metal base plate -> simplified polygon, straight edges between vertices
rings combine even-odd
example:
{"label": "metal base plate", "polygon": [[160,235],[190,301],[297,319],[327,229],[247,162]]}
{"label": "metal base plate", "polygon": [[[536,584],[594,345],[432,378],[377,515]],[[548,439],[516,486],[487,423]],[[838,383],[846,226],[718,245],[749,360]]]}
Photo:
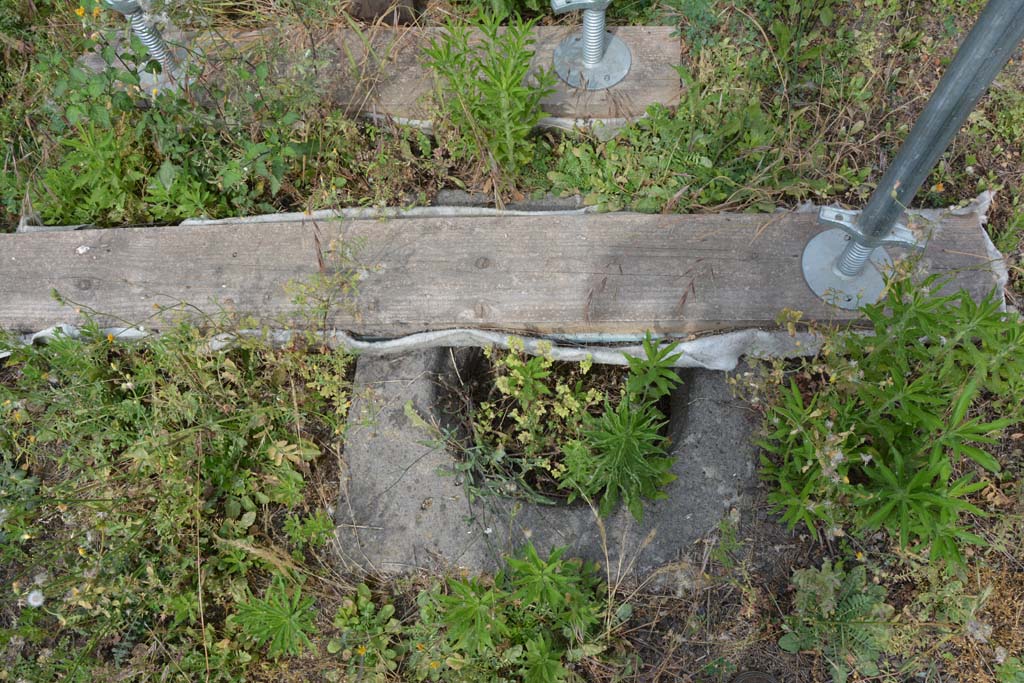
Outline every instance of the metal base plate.
{"label": "metal base plate", "polygon": [[853,277],[845,277],[835,271],[834,265],[851,238],[847,233],[839,229],[830,229],[817,235],[808,242],[803,252],[802,263],[804,277],[811,290],[827,303],[846,310],[855,310],[864,305],[877,302],[884,292],[885,282],[883,274],[892,270],[893,262],[883,248],[875,249],[860,275]]}
{"label": "metal base plate", "polygon": [[603,58],[599,64],[593,67],[585,67],[583,55],[583,37],[581,31],[563,40],[554,50],[553,65],[558,76],[571,87],[598,90],[609,88],[621,81],[628,74],[631,64],[631,54],[627,45],[620,39],[610,33],[606,33],[606,50]]}

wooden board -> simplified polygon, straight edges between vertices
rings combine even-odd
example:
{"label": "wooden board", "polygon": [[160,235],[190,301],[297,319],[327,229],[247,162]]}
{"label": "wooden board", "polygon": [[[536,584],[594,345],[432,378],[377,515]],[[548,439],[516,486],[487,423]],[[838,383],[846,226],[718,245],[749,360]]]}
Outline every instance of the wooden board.
{"label": "wooden board", "polygon": [[[278,74],[299,81],[310,76],[309,62],[316,62],[315,87],[321,88],[325,97],[350,115],[365,114],[424,122],[432,121],[435,108],[431,101],[435,85],[432,71],[425,65],[422,49],[443,35],[443,28],[406,27],[402,28],[372,27],[359,31],[343,28],[284,36],[272,29],[222,36],[200,36],[194,43],[202,47],[211,77],[216,77],[218,60],[228,64],[234,56],[251,54],[271,46],[287,48],[277,59]],[[633,56],[630,74],[615,87],[600,91],[574,90],[559,80],[555,92],[543,100],[543,109],[549,116],[573,119],[617,119],[641,116],[651,104],[677,105],[682,87],[676,68],[680,61],[681,44],[672,27],[632,26],[609,29],[627,43]],[[550,67],[554,49],[563,38],[579,30],[579,26],[545,26],[534,28],[535,46],[531,72]]]}
{"label": "wooden board", "polygon": [[[254,314],[274,325],[293,325],[295,311],[283,286],[318,273],[317,242],[326,247],[334,237],[363,243],[359,257],[364,273],[354,311],[335,310],[329,324],[361,334],[391,336],[423,330],[465,326],[539,333],[638,333],[648,329],[668,333],[692,333],[753,326],[770,328],[782,307],[804,311],[808,320],[850,319],[853,314],[824,305],[805,286],[799,264],[803,246],[820,229],[813,213],[680,216],[619,213],[565,216],[405,219],[378,221],[264,223],[95,230],[60,233],[0,235],[0,327],[19,332],[37,331],[54,324],[82,322],[74,306],[62,306],[49,297],[53,289],[79,304],[113,315],[100,320],[105,324],[146,321],[158,306],[186,303],[213,314],[220,308]],[[938,224],[920,265],[928,271],[956,271],[956,283],[979,297],[995,286],[977,215],[950,216]]]}

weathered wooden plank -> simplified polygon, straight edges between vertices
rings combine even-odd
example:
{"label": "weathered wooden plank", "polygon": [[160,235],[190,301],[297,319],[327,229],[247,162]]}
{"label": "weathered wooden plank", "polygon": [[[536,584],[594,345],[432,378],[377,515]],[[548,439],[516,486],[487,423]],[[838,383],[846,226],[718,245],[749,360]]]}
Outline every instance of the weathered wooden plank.
{"label": "weathered wooden plank", "polygon": [[[309,277],[318,271],[317,246],[336,238],[363,243],[358,258],[365,269],[354,311],[335,310],[329,324],[358,333],[390,336],[417,331],[465,326],[539,333],[637,333],[648,329],[668,333],[691,333],[752,326],[771,326],[782,307],[803,311],[809,320],[845,320],[854,315],[823,304],[804,285],[799,262],[804,243],[819,230],[814,213],[764,215],[736,214],[681,216],[626,214],[410,219],[379,221],[264,223],[97,230],[0,236],[0,327],[20,332],[35,331],[57,323],[81,323],[81,314],[50,299],[52,289],[83,305],[132,322],[151,317],[154,306],[185,302],[212,314],[221,307],[256,316],[275,325],[294,324],[295,310],[284,290],[285,283]],[[977,215],[946,217],[937,227],[921,263],[927,271],[955,272],[956,282],[978,297],[995,286]]]}
{"label": "weathered wooden plank", "polygon": [[[422,49],[441,36],[445,29],[433,27],[373,27],[360,30],[341,28],[314,31],[300,35],[281,35],[276,28],[222,36],[207,35],[197,39],[215,76],[218,59],[230,61],[232,53],[243,53],[271,45],[286,48],[278,57],[278,68],[284,76],[298,69],[314,55],[318,64],[316,78],[326,98],[349,114],[371,114],[403,120],[432,121],[436,107],[431,103],[435,80],[422,55]],[[676,69],[680,59],[681,44],[672,27],[630,26],[609,29],[629,45],[633,58],[630,73],[618,86],[602,91],[578,90],[558,81],[555,92],[543,100],[543,109],[549,116],[574,119],[615,119],[641,116],[651,104],[677,105],[682,85]],[[535,45],[531,72],[550,67],[555,46],[566,36],[579,30],[579,26],[543,26],[534,28]]]}

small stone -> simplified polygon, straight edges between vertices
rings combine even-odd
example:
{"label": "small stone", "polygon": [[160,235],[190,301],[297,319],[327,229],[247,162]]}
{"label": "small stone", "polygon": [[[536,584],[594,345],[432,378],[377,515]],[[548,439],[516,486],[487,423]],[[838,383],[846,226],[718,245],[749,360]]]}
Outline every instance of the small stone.
{"label": "small stone", "polygon": [[967,631],[968,637],[977,642],[983,644],[988,642],[993,630],[992,626],[984,622],[976,620],[970,620],[967,624]]}

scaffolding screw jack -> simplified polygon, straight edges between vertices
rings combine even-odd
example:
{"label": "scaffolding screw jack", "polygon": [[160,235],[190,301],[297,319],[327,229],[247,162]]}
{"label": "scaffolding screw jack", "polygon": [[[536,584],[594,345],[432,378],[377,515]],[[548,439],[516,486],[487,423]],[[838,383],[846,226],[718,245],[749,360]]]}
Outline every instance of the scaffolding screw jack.
{"label": "scaffolding screw jack", "polygon": [[576,10],[583,10],[583,22],[582,31],[564,39],[554,50],[553,66],[559,77],[570,86],[590,90],[601,90],[609,88],[620,82],[629,73],[632,57],[628,46],[619,38],[606,31],[605,14],[611,0],[551,0],[552,9],[556,15]]}

